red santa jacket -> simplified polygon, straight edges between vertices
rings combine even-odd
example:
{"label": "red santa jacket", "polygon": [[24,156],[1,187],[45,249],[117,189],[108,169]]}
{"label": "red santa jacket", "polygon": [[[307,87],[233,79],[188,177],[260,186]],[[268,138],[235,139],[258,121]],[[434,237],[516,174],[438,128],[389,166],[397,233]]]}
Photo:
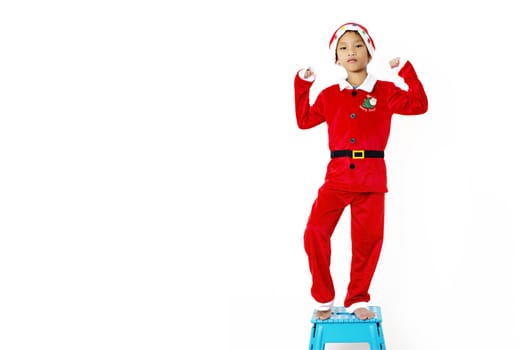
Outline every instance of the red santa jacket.
{"label": "red santa jacket", "polygon": [[[421,83],[411,63],[407,61],[399,71],[399,76],[403,78],[408,87],[407,91],[398,87],[392,82],[376,80],[369,75],[363,84],[357,90],[342,84],[332,85],[320,92],[314,104],[310,106],[309,97],[310,89],[313,82],[304,80],[297,74],[294,81],[296,114],[298,128],[307,129],[327,122],[329,146],[330,151],[341,150],[375,150],[384,151],[387,144],[390,132],[392,114],[409,115],[416,115],[425,113],[428,108],[427,96]],[[387,192],[387,179],[385,162],[383,158],[375,158],[353,159],[349,157],[339,157],[330,159],[325,178],[325,185],[334,188],[355,192]]]}

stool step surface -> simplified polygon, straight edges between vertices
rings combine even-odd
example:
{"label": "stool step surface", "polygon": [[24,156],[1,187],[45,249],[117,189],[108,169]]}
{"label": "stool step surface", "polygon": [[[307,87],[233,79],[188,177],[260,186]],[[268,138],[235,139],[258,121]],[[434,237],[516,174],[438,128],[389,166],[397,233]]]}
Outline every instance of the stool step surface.
{"label": "stool step surface", "polygon": [[378,323],[382,322],[381,308],[378,306],[369,306],[368,309],[373,312],[377,315],[372,319],[366,320],[361,320],[355,316],[355,314],[349,312],[342,306],[336,306],[332,308],[332,316],[325,320],[321,320],[316,317],[316,310],[313,311],[311,322],[314,323]]}

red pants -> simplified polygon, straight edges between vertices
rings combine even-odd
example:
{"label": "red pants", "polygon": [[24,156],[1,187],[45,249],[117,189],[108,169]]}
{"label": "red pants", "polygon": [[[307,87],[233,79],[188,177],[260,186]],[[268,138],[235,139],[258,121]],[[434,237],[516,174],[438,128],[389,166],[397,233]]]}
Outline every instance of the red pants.
{"label": "red pants", "polygon": [[329,189],[324,186],[319,189],[318,196],[313,205],[304,235],[304,243],[312,276],[312,283],[311,294],[318,303],[326,303],[334,300],[335,296],[334,286],[330,271],[331,247],[331,237],[345,207],[350,205],[351,213],[351,229],[352,255],[350,273],[350,280],[343,306],[347,307],[357,302],[366,302],[370,301],[369,289],[379,258],[383,241],[384,223],[384,193],[363,193],[347,192]]}

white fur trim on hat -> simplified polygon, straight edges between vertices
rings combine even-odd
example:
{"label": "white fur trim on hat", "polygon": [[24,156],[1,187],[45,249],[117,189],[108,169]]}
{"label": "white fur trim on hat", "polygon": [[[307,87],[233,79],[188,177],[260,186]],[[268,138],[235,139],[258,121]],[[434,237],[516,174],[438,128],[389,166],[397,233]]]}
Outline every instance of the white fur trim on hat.
{"label": "white fur trim on hat", "polygon": [[366,46],[371,57],[373,57],[375,50],[375,46],[373,40],[369,34],[366,28],[359,24],[350,22],[351,23],[346,23],[340,26],[333,34],[330,40],[329,45],[330,50],[333,54],[334,60],[336,56],[336,48],[340,37],[347,31],[357,31],[362,38]]}

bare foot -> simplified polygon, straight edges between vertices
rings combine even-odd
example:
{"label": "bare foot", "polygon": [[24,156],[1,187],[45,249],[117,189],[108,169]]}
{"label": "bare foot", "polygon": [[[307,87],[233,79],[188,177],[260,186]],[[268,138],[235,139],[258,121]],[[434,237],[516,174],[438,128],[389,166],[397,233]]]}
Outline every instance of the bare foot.
{"label": "bare foot", "polygon": [[321,320],[325,320],[331,317],[332,314],[332,310],[328,310],[320,311],[322,310],[317,310],[316,313],[316,317]]}
{"label": "bare foot", "polygon": [[362,308],[357,308],[354,312],[357,318],[361,319],[359,320],[364,320],[371,319],[375,317],[375,313],[364,307],[360,307]]}

